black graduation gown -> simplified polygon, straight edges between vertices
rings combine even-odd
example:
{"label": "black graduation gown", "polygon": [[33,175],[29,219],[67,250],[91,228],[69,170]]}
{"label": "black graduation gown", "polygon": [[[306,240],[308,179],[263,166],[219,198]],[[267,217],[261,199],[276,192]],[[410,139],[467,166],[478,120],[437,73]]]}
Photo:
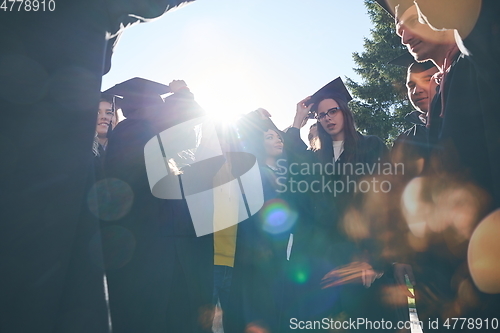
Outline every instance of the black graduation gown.
{"label": "black graduation gown", "polygon": [[[373,136],[366,136],[358,133],[357,153],[354,161],[349,158],[349,152],[344,151],[334,163],[335,172],[331,175],[327,174],[326,167],[321,177],[325,177],[325,181],[332,181],[330,187],[325,187],[325,190],[320,193],[313,194],[316,201],[315,222],[318,228],[318,233],[338,244],[346,242],[351,243],[348,239],[340,224],[340,220],[347,209],[353,202],[354,197],[359,197],[362,193],[351,181],[359,181],[362,176],[354,174],[343,174],[343,170],[350,172],[352,168],[348,167],[344,168],[344,165],[354,165],[353,171],[355,174],[356,166],[359,163],[375,167],[373,176],[377,176],[378,164],[383,164],[386,160],[388,149],[379,137]],[[351,258],[340,249],[333,250],[340,255],[335,255],[338,265],[343,265],[351,262]],[[322,161],[323,152],[320,150],[310,155],[317,155],[312,157],[313,163],[319,161],[324,164],[333,162],[333,152],[328,156],[332,156],[332,161]],[[339,186],[336,191],[334,181],[340,181],[344,186],[344,190]],[[344,244],[346,249],[351,247]]]}
{"label": "black graduation gown", "polygon": [[[277,255],[273,246],[272,238],[261,229],[263,220],[260,212],[239,223],[238,225],[234,264],[230,295],[229,305],[223,316],[225,332],[244,332],[247,325],[254,324],[264,327],[272,331],[276,331],[278,315],[276,287],[275,283],[279,270]],[[272,193],[272,197],[265,195],[264,199],[266,202],[276,197],[270,183],[266,182],[264,177],[262,177],[264,194]],[[260,167],[261,175],[270,171]]]}
{"label": "black graduation gown", "polygon": [[[231,289],[230,304],[224,314],[224,328],[229,332],[245,332],[245,327],[252,323],[263,327],[272,332],[289,332],[290,317],[299,317],[307,296],[301,288],[304,271],[304,267],[307,262],[305,238],[307,234],[307,216],[306,212],[309,208],[307,197],[299,194],[277,193],[277,186],[276,177],[282,176],[263,164],[260,168],[265,202],[263,208],[250,218],[238,224],[237,241]],[[282,213],[286,217],[282,223],[288,226],[281,232],[273,233],[273,212],[278,215]]]}
{"label": "black graduation gown", "polygon": [[101,144],[98,144],[98,155],[94,156],[94,160],[93,160],[95,175],[96,181],[98,181],[105,178],[105,172],[104,168],[105,168],[104,164],[105,156],[105,152],[106,152],[104,148]]}
{"label": "black graduation gown", "polygon": [[[151,192],[148,181],[144,158],[144,145],[159,132],[151,123],[135,113],[116,126],[109,141],[106,156],[106,172],[111,192],[108,209],[116,214],[103,223],[103,241],[109,288],[111,313],[114,323],[115,332],[136,332],[140,331],[155,332],[175,331],[192,332],[210,331],[211,306],[213,270],[213,235],[208,235],[200,237],[196,236],[187,205],[186,200],[165,200],[154,197]],[[206,312],[206,322],[200,323],[199,316],[202,312]],[[128,189],[129,198],[123,195],[124,189]],[[180,116],[175,122],[182,121]],[[128,210],[122,211],[126,206]]]}
{"label": "black graduation gown", "polygon": [[[387,267],[387,263],[379,258],[381,246],[375,239],[369,239],[357,244],[346,235],[341,226],[341,218],[349,206],[355,204],[354,200],[360,201],[359,196],[355,197],[352,186],[348,192],[335,193],[333,181],[342,181],[345,185],[350,180],[358,180],[358,176],[341,174],[329,175],[324,172],[320,175],[316,174],[309,177],[308,181],[332,182],[330,187],[324,187],[320,193],[309,192],[314,212],[308,237],[309,245],[307,252],[311,275],[304,288],[309,296],[309,304],[303,308],[302,314],[306,320],[320,320],[325,317],[332,316],[337,319],[344,318],[370,318],[374,320],[379,320],[383,317],[387,318],[394,315],[393,311],[382,306],[380,280],[376,281],[368,290],[361,285],[347,284],[337,287],[322,289],[322,278],[331,270],[354,261],[367,260],[376,270],[383,270]],[[384,163],[388,151],[385,145],[378,137],[359,135],[356,161],[349,161],[348,155],[345,151],[334,164],[336,170],[343,170],[344,163],[362,163],[371,165],[375,163]],[[325,161],[321,161],[321,152],[304,151],[305,145],[300,138],[299,130],[292,128],[287,131],[296,147],[303,152],[295,151],[294,157],[298,159],[299,163],[321,163],[325,166]],[[333,156],[333,150],[329,156]]]}
{"label": "black graduation gown", "polygon": [[[397,249],[398,255],[393,261],[400,263],[411,264],[417,285],[414,288],[416,306],[419,320],[423,322],[425,328],[442,306],[453,300],[453,293],[449,281],[451,277],[452,267],[461,262],[448,252],[445,244],[433,244],[429,250],[424,252],[416,252],[407,242],[408,236],[411,232],[402,213],[400,205],[396,205],[392,212],[391,217],[393,224],[393,234],[392,245]],[[406,185],[415,177],[422,175],[421,164],[417,167],[414,163],[418,160],[428,161],[429,153],[428,130],[424,123],[420,118],[421,112],[413,111],[404,118],[415,125],[397,137],[391,152],[392,163],[404,163],[404,173],[396,176],[393,180],[394,186],[390,194],[390,201],[399,203]],[[405,320],[410,320],[408,306],[401,306],[401,317]],[[436,302],[437,298],[441,302]]]}
{"label": "black graduation gown", "polygon": [[428,148],[428,131],[424,122],[419,117],[423,114],[418,111],[413,111],[405,116],[405,120],[413,125],[413,126],[399,135],[394,142],[391,152],[391,158],[393,163],[404,163],[404,174],[405,178],[409,179],[417,176],[420,171],[420,167],[416,164],[418,160],[427,158]]}
{"label": "black graduation gown", "polygon": [[86,202],[89,188],[93,182],[92,155],[91,148],[94,135],[105,49],[105,35],[109,22],[105,8],[100,1],[90,1],[83,4],[76,1],[57,2],[55,12],[0,12],[0,62],[10,73],[3,72],[0,81],[0,110],[4,119],[0,124],[1,153],[0,174],[0,283],[0,332],[62,332],[77,331],[108,332],[109,328],[103,281],[104,279],[98,219],[89,212]]}
{"label": "black graduation gown", "polygon": [[[479,19],[474,29],[467,38],[463,41],[466,48],[470,51],[470,55],[461,54],[453,64],[444,82],[444,92],[439,91],[431,103],[429,140],[432,145],[431,149],[434,157],[441,156],[440,165],[445,172],[458,174],[473,182],[488,192],[493,200],[492,209],[500,207],[500,176],[498,171],[500,163],[500,119],[497,96],[500,86],[498,79],[500,72],[500,38],[497,31],[500,19],[498,4],[494,1],[484,1]],[[445,159],[452,159],[453,163],[446,163]],[[444,111],[441,104],[444,95]]]}
{"label": "black graduation gown", "polygon": [[[238,224],[237,239],[229,305],[223,315],[225,332],[244,332],[247,325],[255,324],[265,328],[272,332],[289,332],[289,321],[291,317],[297,317],[304,303],[302,296],[306,296],[300,289],[304,272],[303,267],[307,261],[305,249],[309,245],[304,242],[309,215],[306,210],[310,209],[308,194],[294,193],[280,193],[282,189],[279,182],[286,182],[288,175],[284,168],[286,164],[285,156],[294,153],[286,147],[292,147],[291,138],[285,133],[279,131],[269,119],[261,120],[256,113],[251,113],[242,119],[238,125],[242,140],[246,148],[260,158],[263,148],[261,143],[263,130],[271,128],[281,134],[284,141],[285,155],[278,161],[280,168],[277,172],[261,162],[260,167],[261,179],[264,195],[264,204],[260,211],[248,219]],[[277,230],[281,227],[272,226],[275,217],[283,218],[281,226],[287,226],[282,230]]]}
{"label": "black graduation gown", "polygon": [[90,214],[87,206],[88,182],[92,183],[92,142],[95,132],[95,117],[100,95],[100,84],[105,62],[109,71],[111,48],[106,49],[106,32],[116,33],[121,23],[138,21],[137,17],[157,17],[179,1],[92,1],[53,1],[56,7],[54,11],[49,10],[47,0],[45,11],[18,11],[16,5],[12,11],[0,10],[0,62],[3,69],[0,81],[0,108],[3,117],[0,126],[1,157],[0,172],[0,281],[0,332],[109,332],[109,324],[105,299],[98,219]]}

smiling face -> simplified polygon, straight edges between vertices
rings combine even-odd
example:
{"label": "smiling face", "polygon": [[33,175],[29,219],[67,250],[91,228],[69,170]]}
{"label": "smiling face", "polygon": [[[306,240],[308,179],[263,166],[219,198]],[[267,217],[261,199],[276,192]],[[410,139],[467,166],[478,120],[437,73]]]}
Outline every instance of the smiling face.
{"label": "smiling face", "polygon": [[436,66],[421,72],[415,72],[409,71],[407,79],[407,84],[408,96],[411,102],[416,109],[424,113],[427,113],[429,106],[430,102],[435,94],[430,89],[430,82],[432,77],[437,71]]}
{"label": "smiling face", "polygon": [[96,128],[97,135],[102,138],[106,137],[107,132],[110,125],[114,125],[114,121],[116,118],[111,103],[102,100],[99,104],[99,108],[98,112]]}
{"label": "smiling face", "polygon": [[283,143],[281,138],[277,132],[271,129],[267,130],[269,131],[264,132],[264,146],[266,155],[270,157],[276,157],[282,154],[283,150]]}
{"label": "smiling face", "polygon": [[417,7],[413,5],[400,16],[398,18],[396,24],[396,30],[401,39],[402,44],[406,45],[409,51],[417,61],[433,60],[439,62],[441,57],[444,57],[449,47],[455,44],[454,34],[453,30],[441,31],[436,31],[427,25],[419,22]]}
{"label": "smiling face", "polygon": [[[328,111],[332,109],[339,108],[339,104],[333,99],[323,99],[318,105],[317,112],[320,117],[319,121],[323,129],[331,136],[333,141],[340,141],[344,140],[344,118],[342,110],[338,110],[332,115],[328,115]],[[325,115],[322,117],[320,116]]]}

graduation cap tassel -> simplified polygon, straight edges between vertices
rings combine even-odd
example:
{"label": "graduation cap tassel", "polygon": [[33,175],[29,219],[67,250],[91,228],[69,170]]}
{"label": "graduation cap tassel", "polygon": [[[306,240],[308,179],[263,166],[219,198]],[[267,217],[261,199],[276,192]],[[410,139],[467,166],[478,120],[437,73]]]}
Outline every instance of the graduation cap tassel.
{"label": "graduation cap tassel", "polygon": [[[112,97],[111,104],[113,113],[113,117],[117,117],[116,110],[116,100],[115,102],[116,96],[113,95]],[[108,129],[105,137],[109,139],[113,130],[113,118],[112,118],[109,123]]]}
{"label": "graduation cap tassel", "polygon": [[244,203],[248,218],[249,218],[252,216],[246,196],[244,188],[240,177],[237,177],[238,184],[241,192]]}
{"label": "graduation cap tassel", "polygon": [[113,122],[113,120],[110,120],[107,132],[106,133],[106,138],[109,139],[113,130],[112,126]]}

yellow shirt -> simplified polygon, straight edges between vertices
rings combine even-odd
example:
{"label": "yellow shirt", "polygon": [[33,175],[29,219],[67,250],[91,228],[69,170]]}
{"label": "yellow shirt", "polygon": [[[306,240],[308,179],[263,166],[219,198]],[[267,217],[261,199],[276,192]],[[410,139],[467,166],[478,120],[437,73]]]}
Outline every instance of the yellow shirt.
{"label": "yellow shirt", "polygon": [[[234,257],[235,253],[237,229],[239,202],[239,187],[236,180],[213,188],[214,212],[214,230],[219,230],[214,233],[214,264],[232,267],[234,266]],[[214,184],[220,184],[221,179],[226,179],[230,173],[230,165],[226,162],[221,168],[214,178]]]}

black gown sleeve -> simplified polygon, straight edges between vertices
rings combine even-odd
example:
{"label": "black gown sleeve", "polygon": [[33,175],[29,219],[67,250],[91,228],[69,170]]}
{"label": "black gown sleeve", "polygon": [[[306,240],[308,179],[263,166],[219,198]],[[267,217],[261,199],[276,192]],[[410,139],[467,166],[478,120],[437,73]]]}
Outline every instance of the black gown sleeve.
{"label": "black gown sleeve", "polygon": [[125,181],[133,187],[139,184],[148,184],[147,176],[145,168],[144,153],[144,145],[154,136],[154,132],[148,121],[136,119],[126,119],[118,124],[115,128],[109,140],[105,160],[105,168],[107,177],[117,178]]}
{"label": "black gown sleeve", "polygon": [[363,140],[359,146],[361,153],[361,158],[364,163],[381,163],[385,162],[388,158],[389,151],[387,147],[383,141],[379,137],[375,136],[364,136]]}
{"label": "black gown sleeve", "polygon": [[464,45],[467,49],[469,53],[465,58],[470,61],[473,67],[469,81],[477,83],[476,87],[479,98],[479,105],[472,106],[479,109],[480,114],[483,118],[484,130],[488,160],[482,162],[486,164],[489,163],[490,181],[489,187],[491,188],[493,199],[493,204],[495,208],[500,207],[500,175],[497,171],[500,164],[500,110],[497,96],[500,89],[500,40],[500,2],[493,0],[484,0],[482,4],[481,12],[477,22],[473,30],[468,37],[463,40]]}

